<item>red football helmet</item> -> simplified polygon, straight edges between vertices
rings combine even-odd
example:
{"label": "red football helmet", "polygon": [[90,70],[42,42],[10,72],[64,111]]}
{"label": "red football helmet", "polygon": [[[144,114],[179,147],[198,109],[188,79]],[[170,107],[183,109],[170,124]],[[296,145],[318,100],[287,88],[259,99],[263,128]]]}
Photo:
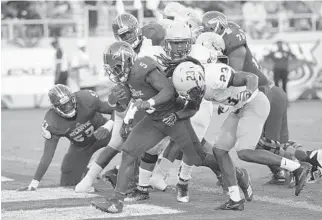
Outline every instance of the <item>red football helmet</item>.
{"label": "red football helmet", "polygon": [[203,17],[202,18],[202,24],[204,28],[204,30],[210,32],[214,32],[222,36],[225,34],[228,27],[228,23],[227,18],[223,13],[216,11],[210,11],[206,13],[205,13]]}
{"label": "red football helmet", "polygon": [[123,13],[123,14],[118,15],[113,19],[112,24],[112,28],[115,38],[119,41],[124,41],[128,43],[133,47],[131,48],[135,48],[139,45],[143,38],[142,36],[142,32],[138,21],[136,17],[131,14],[127,13]]}
{"label": "red football helmet", "polygon": [[76,114],[76,106],[77,108],[76,101],[76,97],[69,87],[66,86],[61,84],[56,84],[53,88],[49,90],[48,94],[49,100],[53,109],[57,112],[56,113],[65,118],[71,118],[75,116]]}
{"label": "red football helmet", "polygon": [[114,43],[108,47],[105,51],[103,55],[104,68],[107,75],[109,76],[110,80],[117,83],[122,82],[126,82],[130,73],[132,67],[135,61],[137,55],[132,48],[131,45],[125,42],[121,41]]}

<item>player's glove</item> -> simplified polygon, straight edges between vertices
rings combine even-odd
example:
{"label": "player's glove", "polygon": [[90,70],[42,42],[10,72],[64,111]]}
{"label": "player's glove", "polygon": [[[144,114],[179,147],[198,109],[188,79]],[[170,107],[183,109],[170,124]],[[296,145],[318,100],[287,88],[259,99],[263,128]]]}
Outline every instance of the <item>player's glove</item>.
{"label": "player's glove", "polygon": [[244,102],[246,101],[251,97],[252,93],[252,92],[248,90],[244,90],[246,91],[243,91],[237,94],[237,98],[240,102]]}
{"label": "player's glove", "polygon": [[123,139],[125,141],[129,135],[132,129],[132,124],[133,120],[129,120],[129,122],[127,125],[124,121],[120,130],[120,135]]}
{"label": "player's glove", "polygon": [[218,115],[223,114],[221,113],[225,113],[229,110],[229,106],[221,105],[219,105],[217,111]]}
{"label": "player's glove", "polygon": [[171,127],[175,124],[178,119],[178,117],[176,113],[171,113],[167,115],[161,120],[165,123],[165,124]]}
{"label": "player's glove", "polygon": [[32,180],[30,184],[28,185],[30,186],[23,187],[18,189],[17,191],[35,191],[37,189],[39,185],[39,181],[35,180]]}

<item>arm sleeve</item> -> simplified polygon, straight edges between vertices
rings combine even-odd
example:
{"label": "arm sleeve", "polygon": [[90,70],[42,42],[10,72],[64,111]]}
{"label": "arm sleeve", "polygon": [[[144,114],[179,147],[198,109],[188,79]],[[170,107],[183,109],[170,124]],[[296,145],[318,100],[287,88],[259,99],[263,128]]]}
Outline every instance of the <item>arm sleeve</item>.
{"label": "arm sleeve", "polygon": [[158,105],[163,104],[171,100],[171,98],[173,98],[175,94],[175,90],[173,86],[170,82],[166,77],[165,74],[160,71],[158,68],[154,69],[148,74],[146,78],[146,82],[148,83],[154,88],[160,92],[152,98],[155,102],[155,105]]}

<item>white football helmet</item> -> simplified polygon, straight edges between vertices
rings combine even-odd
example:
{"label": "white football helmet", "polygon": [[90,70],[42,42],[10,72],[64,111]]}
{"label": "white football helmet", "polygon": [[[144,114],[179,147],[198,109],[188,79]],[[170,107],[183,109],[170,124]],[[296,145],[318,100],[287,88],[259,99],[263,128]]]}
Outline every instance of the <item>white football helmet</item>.
{"label": "white football helmet", "polygon": [[205,75],[203,67],[192,62],[182,62],[174,70],[172,78],[173,84],[178,94],[188,100],[195,101],[201,100],[204,95],[205,91]]}
{"label": "white football helmet", "polygon": [[177,59],[182,59],[186,57],[190,52],[191,51],[192,39],[192,34],[190,29],[186,24],[176,21],[178,22],[173,22],[166,30],[165,41],[164,50],[168,56],[172,59],[176,60]]}
{"label": "white football helmet", "polygon": [[185,6],[177,2],[171,2],[167,4],[163,11],[163,16],[164,14],[165,18],[172,19],[172,20],[177,16],[181,14],[185,10]]}
{"label": "white football helmet", "polygon": [[225,50],[225,43],[222,37],[219,35],[213,32],[208,32],[200,34],[196,41],[196,44],[199,44],[207,48],[222,52],[223,53]]}

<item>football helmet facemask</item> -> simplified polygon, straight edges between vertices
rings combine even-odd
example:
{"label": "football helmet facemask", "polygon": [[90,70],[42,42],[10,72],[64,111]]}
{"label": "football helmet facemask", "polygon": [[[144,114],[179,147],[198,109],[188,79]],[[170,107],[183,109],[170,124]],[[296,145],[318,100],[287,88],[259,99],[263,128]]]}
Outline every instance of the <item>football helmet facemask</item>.
{"label": "football helmet facemask", "polygon": [[203,97],[205,93],[205,75],[203,67],[199,65],[197,65],[189,61],[190,62],[183,62],[176,67],[173,73],[172,80],[175,88],[179,95],[185,99],[189,101],[200,101]]}
{"label": "football helmet facemask", "polygon": [[137,56],[137,55],[132,48],[131,45],[125,42],[119,41],[120,42],[115,42],[106,49],[103,55],[104,69],[106,74],[109,76],[110,80],[116,83],[125,82],[127,81],[132,67],[134,63]]}
{"label": "football helmet facemask", "polygon": [[123,13],[123,14],[118,15],[113,19],[112,23],[112,27],[113,33],[117,41],[124,41],[130,44],[134,49],[140,44],[143,39],[141,28],[140,29],[139,23],[136,17],[131,14],[127,13]]}
{"label": "football helmet facemask", "polygon": [[49,90],[48,94],[49,100],[53,109],[54,109],[56,113],[65,118],[73,118],[76,114],[76,106],[77,108],[76,98],[75,94],[72,92],[70,88],[66,86],[61,84],[56,84],[53,88]]}
{"label": "football helmet facemask", "polygon": [[190,28],[185,24],[181,22],[174,22],[167,28],[165,38],[165,44],[163,48],[166,53],[170,58],[174,60],[183,59],[190,53],[192,44],[192,34]]}

